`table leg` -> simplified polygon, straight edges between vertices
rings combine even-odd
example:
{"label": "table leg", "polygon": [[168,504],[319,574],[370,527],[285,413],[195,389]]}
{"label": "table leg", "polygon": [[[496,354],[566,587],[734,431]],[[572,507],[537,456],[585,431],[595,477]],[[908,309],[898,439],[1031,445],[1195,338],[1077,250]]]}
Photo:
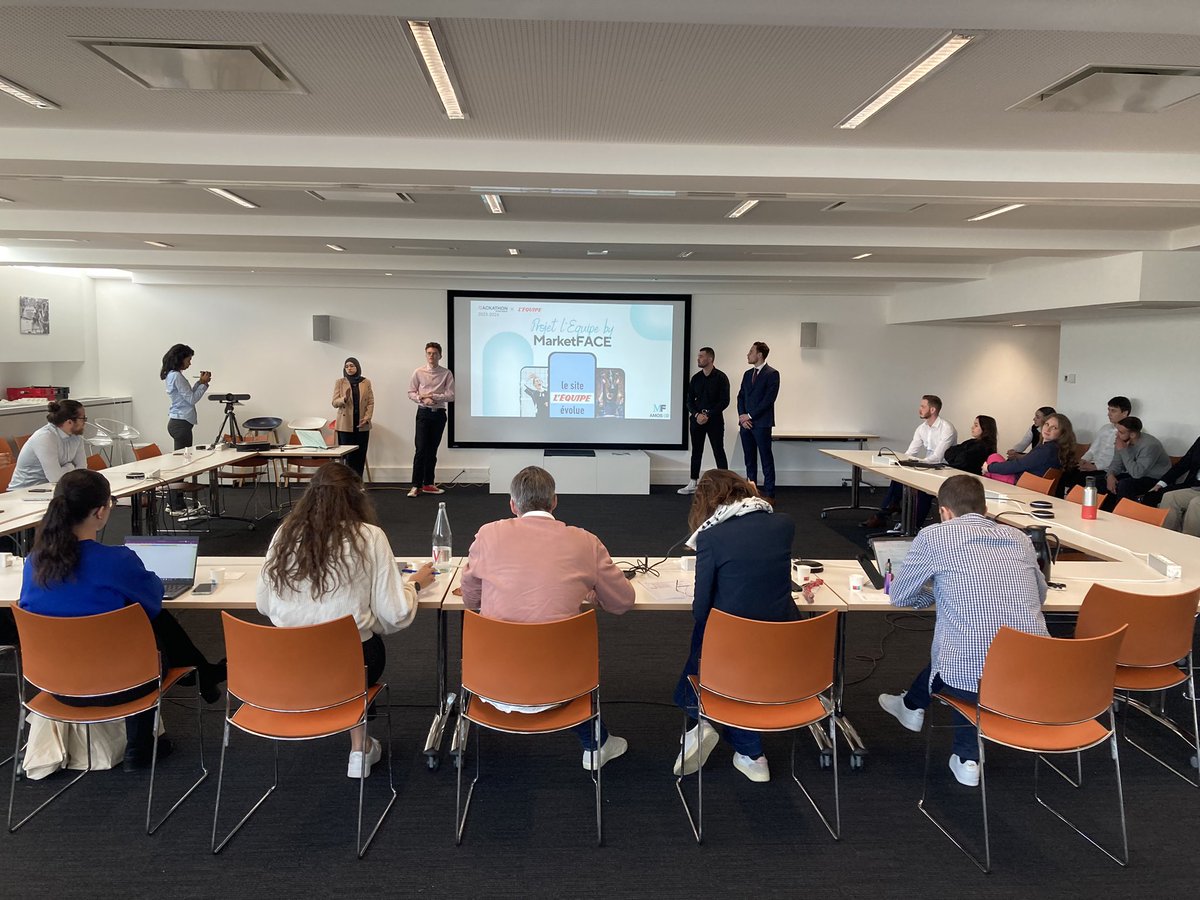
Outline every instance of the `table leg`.
{"label": "table leg", "polygon": [[436,655],[437,681],[436,709],[423,750],[429,770],[436,770],[440,764],[440,755],[444,732],[449,721],[456,701],[456,693],[447,691],[448,673],[448,623],[446,610],[439,609],[437,615]]}
{"label": "table leg", "polygon": [[838,730],[842,735],[850,751],[849,763],[851,770],[861,770],[865,767],[866,746],[848,718],[844,715],[843,702],[846,662],[846,636],[848,613],[844,612],[839,615],[838,623],[835,698],[835,722]]}
{"label": "table leg", "polygon": [[836,506],[823,509],[820,514],[821,519],[826,518],[828,513],[833,511],[852,510],[850,511],[868,509],[860,505],[860,486],[862,482],[862,468],[856,465],[852,465],[851,487],[850,504],[845,506]]}

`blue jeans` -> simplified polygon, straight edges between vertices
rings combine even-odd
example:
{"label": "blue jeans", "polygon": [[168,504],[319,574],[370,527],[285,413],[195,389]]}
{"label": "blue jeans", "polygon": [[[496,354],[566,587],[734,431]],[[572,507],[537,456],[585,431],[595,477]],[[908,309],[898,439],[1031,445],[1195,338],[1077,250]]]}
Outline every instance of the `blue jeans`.
{"label": "blue jeans", "polygon": [[[592,751],[597,749],[595,742],[593,729],[594,723],[590,720],[577,726],[572,729],[579,738],[583,751]],[[600,721],[600,747],[608,740],[608,732],[602,720]]]}
{"label": "blue jeans", "polygon": [[[945,684],[939,675],[935,675],[930,683],[931,666],[927,666],[916,678],[903,698],[906,707],[913,710],[929,708],[931,701],[931,694],[940,693],[974,703],[978,701],[978,693],[958,689]],[[978,762],[979,758],[976,730],[972,723],[955,710],[952,711],[953,720],[957,723],[954,734],[953,750],[963,762],[969,760]]]}
{"label": "blue jeans", "polygon": [[[691,653],[675,690],[673,701],[694,721],[698,719],[698,699],[687,676],[698,674],[699,652],[703,637],[703,627],[698,624],[694,627]],[[724,735],[737,752],[752,758],[760,757],[763,752],[760,733],[733,727],[716,725],[718,731],[723,731]]]}

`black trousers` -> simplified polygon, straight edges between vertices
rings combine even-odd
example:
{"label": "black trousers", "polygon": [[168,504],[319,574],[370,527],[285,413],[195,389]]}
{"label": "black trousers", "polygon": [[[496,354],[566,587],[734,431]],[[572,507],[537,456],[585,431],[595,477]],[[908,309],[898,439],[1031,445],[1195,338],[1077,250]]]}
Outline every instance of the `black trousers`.
{"label": "black trousers", "polygon": [[361,431],[345,432],[340,430],[336,432],[338,446],[353,445],[358,448],[345,457],[345,463],[362,478],[364,474],[367,452],[370,435],[370,431]]}
{"label": "black trousers", "polygon": [[706,437],[712,446],[716,469],[728,469],[728,462],[724,444],[725,422],[719,413],[709,417],[706,423],[699,425],[694,417],[689,419],[692,448],[690,470],[690,479],[694,481],[698,479],[700,474],[704,449],[704,444]]}
{"label": "black trousers", "polygon": [[416,415],[414,438],[415,449],[413,465],[412,483],[415,488],[434,484],[438,449],[446,426],[447,416],[445,409],[418,408]]}
{"label": "black trousers", "polygon": [[1126,474],[1117,476],[1116,491],[1108,497],[1102,507],[1107,511],[1113,511],[1120,499],[1129,499],[1137,501],[1157,483],[1158,479],[1154,477],[1133,477]]}
{"label": "black trousers", "polygon": [[[170,418],[168,422],[168,433],[173,440],[173,450],[179,450],[193,446],[193,425],[185,420]],[[184,507],[183,495],[179,491],[168,490],[168,503],[171,509],[180,509]]]}
{"label": "black trousers", "polygon": [[[151,623],[157,646],[160,652],[163,672],[172,667],[195,666],[203,689],[213,677],[213,668],[182,627],[169,611],[161,610]],[[149,710],[125,719],[127,738],[127,754],[150,756],[154,737],[154,709]],[[144,685],[98,699],[60,696],[59,701],[71,706],[116,706],[155,693],[156,687],[152,682]]]}

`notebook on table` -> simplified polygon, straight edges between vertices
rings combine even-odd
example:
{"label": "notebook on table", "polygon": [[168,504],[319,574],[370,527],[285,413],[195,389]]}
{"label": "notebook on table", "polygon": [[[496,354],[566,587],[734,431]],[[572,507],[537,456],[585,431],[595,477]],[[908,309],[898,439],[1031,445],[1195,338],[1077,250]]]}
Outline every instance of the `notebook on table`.
{"label": "notebook on table", "polygon": [[158,575],[164,586],[164,599],[173,599],[193,588],[197,564],[199,536],[130,536],[125,538],[125,545],[137,554],[147,569]]}

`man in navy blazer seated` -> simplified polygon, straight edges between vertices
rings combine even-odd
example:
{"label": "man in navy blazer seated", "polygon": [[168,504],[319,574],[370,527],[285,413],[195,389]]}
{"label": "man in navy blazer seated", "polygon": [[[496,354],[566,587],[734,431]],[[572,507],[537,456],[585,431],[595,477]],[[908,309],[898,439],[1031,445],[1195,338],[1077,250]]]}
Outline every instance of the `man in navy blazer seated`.
{"label": "man in navy blazer seated", "polygon": [[[753,367],[744,373],[737,399],[740,432],[745,461],[747,479],[756,483],[760,494],[773,503],[775,494],[775,471],[771,435],[775,423],[774,406],[779,391],[780,379],[779,372],[765,363],[770,349],[765,342],[757,341],[752,344],[747,356],[747,362]],[[758,468],[756,452],[762,459],[762,482],[758,482]]]}

